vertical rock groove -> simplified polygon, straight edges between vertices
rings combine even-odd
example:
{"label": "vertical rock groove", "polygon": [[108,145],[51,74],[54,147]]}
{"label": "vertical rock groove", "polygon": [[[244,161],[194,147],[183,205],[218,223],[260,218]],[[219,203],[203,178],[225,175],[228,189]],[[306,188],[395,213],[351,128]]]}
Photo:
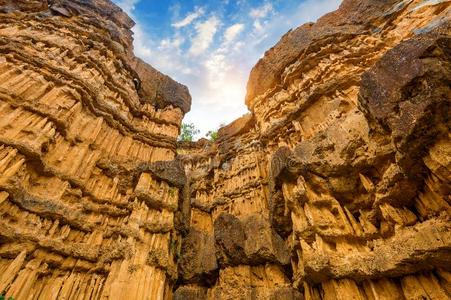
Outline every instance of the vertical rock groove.
{"label": "vertical rock groove", "polygon": [[187,89],[133,56],[131,29],[133,21],[108,0],[84,1],[1,1],[0,28],[0,215],[0,290],[17,299],[171,299],[173,283],[177,280],[176,256],[180,241],[177,224],[179,189],[185,183],[183,167],[176,159],[176,140],[183,115],[189,110],[191,99]]}
{"label": "vertical rock groove", "polygon": [[451,63],[451,1],[403,0],[344,0],[338,10],[287,33],[253,68],[248,82],[246,104],[251,112],[219,130],[218,141],[176,142],[183,116],[190,110],[191,98],[187,88],[133,56],[131,19],[109,0],[0,0],[0,293],[15,299],[315,299],[451,299],[451,143],[450,139]]}
{"label": "vertical rock groove", "polygon": [[[451,226],[450,217],[450,159],[449,118],[451,95],[450,25],[451,9],[449,1],[385,1],[345,0],[338,10],[289,32],[259,61],[250,74],[246,101],[251,113],[220,130],[218,141],[210,146],[180,144],[182,159],[191,175],[191,222],[189,234],[183,238],[182,249],[191,248],[179,265],[181,277],[174,299],[450,299]],[[209,263],[214,250],[217,261]]]}

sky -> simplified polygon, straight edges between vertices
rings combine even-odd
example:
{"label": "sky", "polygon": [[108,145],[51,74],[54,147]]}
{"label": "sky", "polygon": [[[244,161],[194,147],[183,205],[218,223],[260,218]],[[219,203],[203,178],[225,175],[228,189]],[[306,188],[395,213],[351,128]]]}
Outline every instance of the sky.
{"label": "sky", "polygon": [[249,111],[244,103],[247,81],[252,68],[268,49],[275,45],[282,35],[304,23],[314,21],[321,16],[337,8],[342,0],[276,0],[270,1],[240,0],[112,0],[117,4],[137,23],[133,29],[135,55],[189,88],[192,99],[191,111],[184,118],[184,123],[193,123],[201,131],[197,138],[203,137],[210,130],[217,130],[221,125],[228,124]]}

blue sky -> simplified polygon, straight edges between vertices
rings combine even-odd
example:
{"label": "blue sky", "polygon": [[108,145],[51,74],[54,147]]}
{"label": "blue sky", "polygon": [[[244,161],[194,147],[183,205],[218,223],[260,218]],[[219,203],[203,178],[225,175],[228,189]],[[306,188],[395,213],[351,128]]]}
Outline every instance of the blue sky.
{"label": "blue sky", "polygon": [[201,131],[200,138],[209,130],[215,130],[222,124],[227,124],[247,112],[244,102],[246,83],[251,69],[267,50],[277,43],[281,36],[289,30],[307,22],[314,21],[324,14],[337,8],[342,0],[279,0],[267,1],[245,0],[219,0],[213,1],[197,0],[113,0],[136,21],[136,25],[133,29],[135,54],[159,70],[183,84],[187,85],[193,98],[191,112],[185,116],[184,122],[193,122]]}

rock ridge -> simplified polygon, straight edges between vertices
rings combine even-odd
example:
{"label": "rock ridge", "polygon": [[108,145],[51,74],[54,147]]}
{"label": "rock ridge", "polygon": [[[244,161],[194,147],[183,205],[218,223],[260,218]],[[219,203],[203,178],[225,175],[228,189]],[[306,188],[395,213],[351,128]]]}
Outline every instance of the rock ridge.
{"label": "rock ridge", "polygon": [[[174,299],[447,299],[451,298],[450,277],[450,154],[450,39],[451,1],[381,1],[345,0],[337,11],[288,32],[253,68],[248,81],[246,103],[251,113],[220,129],[217,141],[211,145],[183,147],[182,157],[190,184],[191,215],[189,232],[182,242],[185,246],[198,244],[209,251],[192,251],[180,263],[180,279]],[[201,262],[207,260],[213,263],[203,269]],[[201,240],[190,232],[203,232]],[[216,262],[210,257],[216,252]]]}
{"label": "rock ridge", "polygon": [[133,55],[131,27],[135,24],[119,7],[107,0],[11,1],[0,1],[0,228],[0,292],[17,299],[171,299],[173,285],[177,279],[177,254],[181,244],[181,213],[179,192],[186,184],[184,166],[176,157],[177,138],[183,116],[190,109],[191,99],[187,88],[159,72]]}
{"label": "rock ridge", "polygon": [[451,0],[344,0],[338,10],[289,32],[252,68],[245,101],[251,112],[219,130],[217,141],[177,142],[183,116],[190,110],[191,100],[188,89],[134,56],[131,29],[135,23],[110,0],[0,0],[0,293],[19,299],[315,299],[451,299],[451,143],[450,139],[451,59]]}

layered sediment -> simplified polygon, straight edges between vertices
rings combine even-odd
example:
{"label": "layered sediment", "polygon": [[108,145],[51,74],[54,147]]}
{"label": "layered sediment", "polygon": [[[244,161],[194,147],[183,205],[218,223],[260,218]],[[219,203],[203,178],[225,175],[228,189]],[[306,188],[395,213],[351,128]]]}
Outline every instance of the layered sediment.
{"label": "layered sediment", "polygon": [[251,113],[220,130],[218,141],[205,150],[194,147],[183,156],[190,184],[191,217],[189,234],[183,238],[183,259],[179,262],[180,284],[175,294],[177,299],[449,299],[451,294],[450,269],[451,256],[450,189],[451,145],[449,133],[451,91],[450,28],[451,6],[449,1],[361,1],[345,0],[337,11],[289,32],[259,61],[250,74],[246,100]]}
{"label": "layered sediment", "polygon": [[187,89],[133,56],[131,30],[133,21],[108,0],[0,1],[0,292],[18,299],[449,299],[451,295],[451,172],[450,109],[451,89],[451,2],[423,0],[345,0],[337,11],[287,33],[257,64],[250,74],[246,99],[250,113],[219,130],[217,142],[176,143],[182,119],[192,103]]}
{"label": "layered sediment", "polygon": [[114,4],[104,0],[72,1],[0,1],[0,234],[0,290],[16,299],[171,299],[173,285],[177,278],[177,246],[180,242],[178,215],[179,188],[184,185],[183,167],[176,159],[176,141],[183,116],[189,109],[191,98],[186,88],[134,57],[131,30],[134,22]]}

